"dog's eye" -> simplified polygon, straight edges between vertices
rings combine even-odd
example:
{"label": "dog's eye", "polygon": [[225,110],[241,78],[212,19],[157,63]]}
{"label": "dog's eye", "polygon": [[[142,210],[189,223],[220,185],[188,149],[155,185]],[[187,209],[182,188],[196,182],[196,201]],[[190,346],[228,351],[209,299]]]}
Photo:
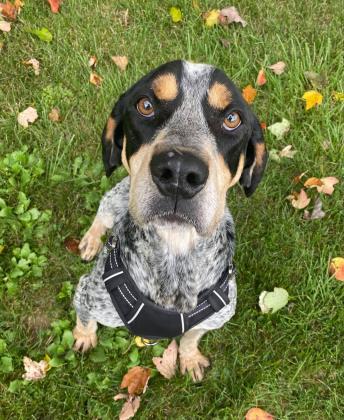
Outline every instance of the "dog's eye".
{"label": "dog's eye", "polygon": [[232,112],[228,114],[227,114],[224,120],[223,125],[225,129],[230,131],[235,129],[241,124],[241,120],[239,114],[236,112]]}
{"label": "dog's eye", "polygon": [[150,117],[154,115],[154,109],[152,104],[148,98],[147,97],[143,97],[138,101],[136,106],[139,113],[144,116],[146,117]]}

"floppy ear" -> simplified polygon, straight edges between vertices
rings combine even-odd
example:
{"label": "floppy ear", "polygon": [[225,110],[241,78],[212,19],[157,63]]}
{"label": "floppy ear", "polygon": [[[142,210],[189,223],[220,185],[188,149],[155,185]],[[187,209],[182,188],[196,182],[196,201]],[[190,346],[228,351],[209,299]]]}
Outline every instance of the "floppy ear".
{"label": "floppy ear", "polygon": [[114,107],[109,118],[108,119],[103,131],[102,136],[102,153],[106,176],[110,176],[115,169],[121,165],[121,154],[123,146],[123,140],[124,134],[123,129],[122,120],[124,109],[124,95],[122,95]]}
{"label": "floppy ear", "polygon": [[249,140],[246,151],[244,168],[241,177],[239,181],[242,186],[247,197],[251,196],[256,189],[263,175],[267,163],[268,155],[265,145],[262,130],[258,120],[254,115],[253,120],[253,128],[251,137]]}

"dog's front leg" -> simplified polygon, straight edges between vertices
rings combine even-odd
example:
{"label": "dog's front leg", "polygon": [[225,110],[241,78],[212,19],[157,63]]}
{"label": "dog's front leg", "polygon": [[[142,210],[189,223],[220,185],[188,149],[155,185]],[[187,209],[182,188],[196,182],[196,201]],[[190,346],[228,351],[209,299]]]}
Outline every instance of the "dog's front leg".
{"label": "dog's front leg", "polygon": [[104,224],[104,220],[98,213],[91,226],[82,239],[79,245],[80,255],[83,260],[88,261],[92,260],[95,256],[101,249],[103,245],[102,240],[102,236],[106,233],[108,229],[113,226],[108,227],[108,224]]}
{"label": "dog's front leg", "polygon": [[195,330],[191,330],[185,333],[182,337],[180,341],[179,351],[180,369],[182,374],[188,372],[191,376],[194,382],[201,381],[204,375],[204,369],[210,365],[209,361],[206,357],[202,355],[198,348],[198,344],[201,338],[208,330],[202,329],[197,329]]}
{"label": "dog's front leg", "polygon": [[92,348],[94,348],[97,344],[97,338],[96,334],[97,326],[97,322],[93,320],[89,320],[88,322],[84,323],[80,320],[79,316],[77,316],[77,322],[75,327],[73,331],[73,335],[75,340],[74,349],[76,351],[80,351],[85,352]]}

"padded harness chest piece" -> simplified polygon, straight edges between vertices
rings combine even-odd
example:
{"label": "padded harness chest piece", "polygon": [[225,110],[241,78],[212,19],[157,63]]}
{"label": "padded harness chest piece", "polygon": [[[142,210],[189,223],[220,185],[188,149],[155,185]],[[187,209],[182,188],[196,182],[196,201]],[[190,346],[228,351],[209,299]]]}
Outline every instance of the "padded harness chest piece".
{"label": "padded harness chest piece", "polygon": [[105,286],[118,313],[123,322],[130,331],[135,335],[150,339],[172,338],[180,335],[209,317],[220,310],[229,303],[228,293],[229,279],[236,272],[232,264],[223,272],[218,282],[210,288],[205,290],[198,295],[198,300],[196,308],[187,313],[183,313],[171,310],[165,309],[158,305],[142,294],[129,274],[120,257],[120,250],[119,239],[115,243],[113,237],[111,237],[105,247],[110,251],[106,260],[103,278]]}

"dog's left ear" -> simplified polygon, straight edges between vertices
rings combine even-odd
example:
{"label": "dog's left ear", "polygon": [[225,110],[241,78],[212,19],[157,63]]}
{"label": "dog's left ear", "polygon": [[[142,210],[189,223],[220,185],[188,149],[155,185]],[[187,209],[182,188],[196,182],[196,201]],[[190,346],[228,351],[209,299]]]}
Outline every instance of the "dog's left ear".
{"label": "dog's left ear", "polygon": [[115,105],[107,122],[103,130],[102,137],[102,151],[104,167],[105,167],[106,176],[110,176],[115,169],[121,165],[121,155],[123,147],[123,140],[124,136],[122,120],[124,111],[124,99],[125,93],[119,99]]}
{"label": "dog's left ear", "polygon": [[242,186],[247,197],[251,196],[256,189],[263,175],[267,163],[268,155],[265,145],[262,129],[258,120],[254,115],[253,117],[252,128],[252,134],[247,147],[246,151],[244,168],[241,177],[239,181]]}

